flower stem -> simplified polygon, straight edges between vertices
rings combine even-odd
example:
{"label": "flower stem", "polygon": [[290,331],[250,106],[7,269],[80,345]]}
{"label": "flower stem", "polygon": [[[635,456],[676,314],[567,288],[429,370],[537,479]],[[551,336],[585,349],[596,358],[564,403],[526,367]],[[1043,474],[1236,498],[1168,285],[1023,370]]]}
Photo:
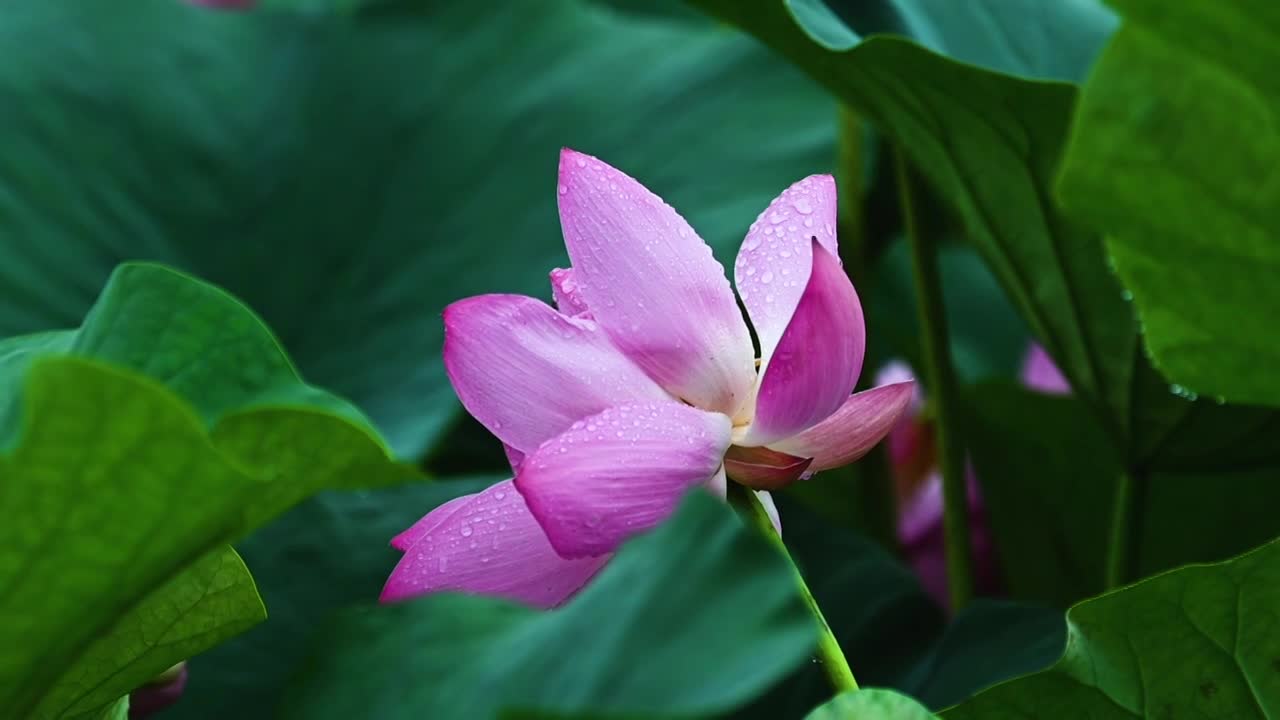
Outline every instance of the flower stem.
{"label": "flower stem", "polygon": [[[869,142],[868,124],[857,112],[842,103],[837,110],[838,143],[837,160],[840,254],[846,272],[862,297],[866,297],[874,279],[871,270],[875,261],[873,249],[869,243],[866,225],[867,181],[867,157],[874,144]],[[896,555],[900,552],[898,540],[898,511],[893,478],[884,444],[876,445],[856,466],[847,466],[837,470],[848,487],[857,527]],[[870,377],[864,376],[856,389],[868,389]]]}
{"label": "flower stem", "polygon": [[762,535],[781,552],[791,567],[802,598],[818,626],[819,637],[817,658],[822,665],[834,689],[839,693],[858,689],[857,683],[840,646],[795,562],[775,528],[769,516],[755,492],[732,482],[728,486],[733,501]]}
{"label": "flower stem", "polygon": [[1123,471],[1118,474],[1112,510],[1112,516],[1106,562],[1105,588],[1109,590],[1122,586],[1134,576],[1138,564],[1137,553],[1140,538],[1144,530],[1143,499],[1145,493],[1144,474]]}
{"label": "flower stem", "polygon": [[957,383],[951,358],[938,261],[938,244],[920,230],[914,190],[915,182],[902,150],[894,149],[895,171],[905,230],[911,249],[917,299],[925,377],[936,413],[936,436],[943,487],[945,550],[949,593],[953,613],[963,609],[973,597],[973,581],[964,450],[959,435]]}
{"label": "flower stem", "polygon": [[866,230],[865,205],[867,190],[866,169],[866,124],[856,112],[841,104],[837,110],[838,136],[837,153],[838,227],[840,242],[840,255],[846,270],[856,287],[861,287],[869,279],[872,261]]}

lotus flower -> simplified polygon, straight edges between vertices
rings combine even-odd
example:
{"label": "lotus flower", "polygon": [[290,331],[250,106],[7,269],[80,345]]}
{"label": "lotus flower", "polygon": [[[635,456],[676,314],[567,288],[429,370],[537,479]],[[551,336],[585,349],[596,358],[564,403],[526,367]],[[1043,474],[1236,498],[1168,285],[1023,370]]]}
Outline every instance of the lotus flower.
{"label": "lotus flower", "polygon": [[560,604],[585,584],[623,540],[656,525],[671,513],[684,493],[702,487],[724,495],[728,478],[762,491],[858,459],[887,434],[912,397],[912,382],[897,383],[851,395],[864,360],[863,310],[836,253],[836,188],[830,175],[806,177],[782,193],[750,227],[735,263],[736,285],[759,340],[760,357],[726,276],[710,249],[678,213],[631,177],[587,155],[564,149],[560,159],[558,196],[561,224],[572,267],[550,272],[556,307],[519,295],[483,295],[455,302],[445,310],[445,369],[464,407],[505,444],[515,478],[440,506],[391,542],[405,553],[382,591],[384,602],[445,589],[501,596],[544,608]]}

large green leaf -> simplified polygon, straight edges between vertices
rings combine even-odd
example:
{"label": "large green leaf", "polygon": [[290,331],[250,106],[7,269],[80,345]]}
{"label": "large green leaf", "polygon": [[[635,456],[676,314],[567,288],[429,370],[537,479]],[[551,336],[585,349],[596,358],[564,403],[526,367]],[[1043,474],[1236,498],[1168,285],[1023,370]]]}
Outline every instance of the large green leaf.
{"label": "large green leaf", "polygon": [[1038,0],[970,0],[961,3],[950,0],[784,0],[796,20],[815,41],[834,50],[847,50],[869,34],[891,33],[909,37],[934,50],[961,61],[1009,74],[1033,78],[1079,81],[1116,25],[1116,17],[1098,0],[1059,0],[1049,3]]}
{"label": "large green leaf", "polygon": [[[1116,488],[1123,468],[1105,433],[1078,398],[1046,396],[1007,384],[986,383],[974,386],[968,395],[968,442],[1009,592],[1017,599],[1063,607],[1103,591]],[[1160,471],[1138,477],[1139,527],[1132,528],[1134,574],[1142,576],[1194,562],[1221,561],[1280,535],[1280,517],[1272,510],[1280,504],[1280,467],[1234,471]]]}
{"label": "large green leaf", "polygon": [[1099,61],[1084,90],[1062,171],[1059,195],[1069,210],[1107,232],[1116,268],[1135,297],[1155,362],[1170,378],[1193,391],[1239,401],[1280,405],[1280,379],[1273,370],[1280,360],[1272,319],[1280,304],[1280,176],[1280,89],[1274,69],[1280,64],[1280,6],[1266,0],[1225,0],[1213,3],[1165,3],[1152,0],[1114,0],[1126,21]]}
{"label": "large green leaf", "polygon": [[268,330],[245,306],[213,286],[156,265],[124,265],[115,273],[79,329],[0,340],[0,479],[0,504],[13,510],[0,532],[0,613],[23,620],[0,627],[0,692],[0,715],[89,716],[161,670],[262,619],[262,605],[240,560],[224,546],[306,496],[324,488],[386,485],[414,476],[414,470],[396,464],[360,414],[343,401],[302,382]]}
{"label": "large green leaf", "polygon": [[[0,506],[10,509],[0,531],[0,615],[17,620],[0,624],[0,717],[26,717],[47,694],[70,692],[57,687],[63,669],[74,667],[99,637],[109,633],[156,588],[242,529],[243,507],[261,482],[215,450],[196,415],[156,382],[85,359],[60,358],[38,361],[29,369],[23,395],[24,431],[17,446],[0,458]],[[231,610],[251,617],[262,613],[255,595],[251,607]],[[96,667],[96,682],[117,668]],[[123,646],[122,655],[146,650]],[[116,656],[118,667],[134,658]],[[70,682],[89,684],[78,676]]]}
{"label": "large green leaf", "polygon": [[[834,106],[804,77],[743,39],[701,23],[632,17],[573,0],[515,3],[498,13],[471,3],[419,3],[412,13],[217,12],[173,0],[48,0],[14,4],[0,20],[0,105],[0,135],[23,140],[0,159],[0,335],[77,323],[113,265],[121,259],[156,259],[222,284],[267,318],[308,379],[350,398],[371,416],[401,457],[418,457],[458,409],[440,363],[441,310],[449,301],[480,292],[527,292],[549,297],[545,272],[564,261],[554,194],[558,149],[565,144],[599,156],[636,176],[681,209],[725,260],[773,195],[799,177],[831,168]],[[620,93],[618,77],[632,78]]]}
{"label": "large green leaf", "polygon": [[1280,615],[1280,540],[1228,562],[1178,569],[1078,605],[1068,612],[1070,641],[1061,660],[1048,670],[999,685],[944,713],[949,720],[1020,718],[1035,716],[1126,720],[1133,717],[1238,719],[1275,717],[1280,711]]}
{"label": "large green leaf", "polygon": [[[969,240],[974,243],[1079,394],[1089,399],[1128,464],[1152,467],[1237,466],[1276,461],[1280,447],[1255,441],[1261,432],[1274,432],[1280,425],[1275,413],[1190,401],[1171,392],[1146,361],[1131,308],[1109,268],[1100,238],[1056,212],[1049,192],[1064,143],[1076,93],[1071,85],[1020,79],[952,61],[912,43],[892,38],[870,38],[840,52],[817,44],[796,25],[780,1],[694,0],[695,4],[747,30],[797,64],[871,121],[901,148],[939,196],[956,211]],[[1208,439],[1197,428],[1214,428]]]}
{"label": "large green leaf", "polygon": [[191,657],[267,618],[252,577],[237,554],[228,546],[205,555],[168,582],[149,593],[143,601],[117,622],[108,634],[98,639],[78,658],[32,715],[36,718],[64,718],[91,717],[95,711],[118,700],[125,693],[142,686],[178,659]]}
{"label": "large green leaf", "polygon": [[495,600],[457,595],[440,595],[352,614],[333,628],[288,704],[289,717],[313,719],[361,717],[494,718],[504,709],[563,714],[590,712],[592,716],[693,717],[729,710],[751,698],[809,656],[817,633],[798,596],[787,562],[720,502],[696,492],[670,520],[652,533],[628,543],[581,594],[556,612],[541,612]]}
{"label": "large green leaf", "polygon": [[1122,469],[1111,441],[1085,405],[1078,398],[1042,395],[1011,384],[987,383],[975,385],[967,395],[967,443],[980,485],[1006,586],[1014,598],[1064,607],[1105,590],[1105,560],[1116,485]]}

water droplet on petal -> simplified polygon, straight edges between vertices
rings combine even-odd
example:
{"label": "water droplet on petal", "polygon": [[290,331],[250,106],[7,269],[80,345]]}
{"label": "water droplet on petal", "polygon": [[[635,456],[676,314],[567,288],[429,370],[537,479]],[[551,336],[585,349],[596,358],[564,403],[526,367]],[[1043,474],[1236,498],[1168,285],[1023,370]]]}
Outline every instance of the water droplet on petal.
{"label": "water droplet on petal", "polygon": [[760,279],[760,283],[767,284],[773,281],[773,273],[770,271],[766,271],[761,275]]}
{"label": "water droplet on petal", "polygon": [[807,215],[813,212],[813,208],[809,201],[805,198],[800,198],[793,203],[794,209],[799,213]]}
{"label": "water droplet on petal", "polygon": [[468,524],[464,524],[460,529],[460,534],[464,537],[468,537],[472,535],[473,531],[472,527]]}

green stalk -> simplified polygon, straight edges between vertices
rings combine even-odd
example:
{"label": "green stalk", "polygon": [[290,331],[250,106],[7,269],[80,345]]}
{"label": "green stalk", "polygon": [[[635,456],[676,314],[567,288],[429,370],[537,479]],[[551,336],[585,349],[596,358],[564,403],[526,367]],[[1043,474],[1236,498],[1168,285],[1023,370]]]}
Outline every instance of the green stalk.
{"label": "green stalk", "polygon": [[801,596],[818,627],[819,639],[817,657],[837,694],[858,689],[857,683],[839,644],[791,555],[776,530],[767,512],[754,492],[736,483],[729,482],[731,499],[762,535],[781,552],[791,566]]}
{"label": "green stalk", "polygon": [[[838,222],[840,255],[846,272],[862,297],[867,297],[871,288],[874,259],[866,229],[867,165],[867,123],[852,109],[842,103],[837,110],[838,143],[837,150],[837,168],[839,217]],[[855,467],[850,466],[829,472],[824,484],[831,482],[831,475],[840,475],[839,480],[849,485],[848,493],[853,499],[853,509],[859,529],[897,556],[900,552],[898,537],[898,511],[895,486],[885,445],[881,443],[872,449]],[[870,388],[871,373],[864,373],[856,390]]]}
{"label": "green stalk", "polygon": [[865,123],[855,111],[842,104],[837,110],[838,140],[837,148],[838,228],[840,255],[846,270],[857,288],[870,278],[871,255],[865,226],[866,174]]}
{"label": "green stalk", "polygon": [[1136,574],[1138,563],[1137,552],[1140,544],[1139,540],[1144,530],[1143,515],[1144,475],[1122,471],[1118,476],[1113,503],[1109,542],[1107,551],[1105,585],[1108,591],[1128,583]]}
{"label": "green stalk", "polygon": [[895,172],[905,231],[911,248],[913,271],[915,280],[925,375],[932,405],[936,412],[936,439],[943,482],[945,550],[951,610],[956,613],[968,604],[973,594],[973,579],[964,452],[960,434],[957,382],[952,364],[938,261],[938,244],[920,231],[914,190],[915,182],[902,150],[894,149]]}

